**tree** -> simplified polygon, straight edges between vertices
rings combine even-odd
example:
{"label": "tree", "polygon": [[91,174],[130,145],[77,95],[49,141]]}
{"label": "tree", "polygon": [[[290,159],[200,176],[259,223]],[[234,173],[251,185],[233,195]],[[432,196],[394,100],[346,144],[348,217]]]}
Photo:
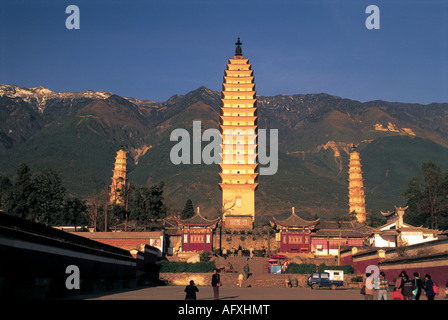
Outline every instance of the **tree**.
{"label": "tree", "polygon": [[77,198],[66,198],[64,201],[61,219],[60,218],[60,223],[65,224],[72,225],[76,228],[78,226],[87,224],[89,220],[87,214],[87,207],[86,202]]}
{"label": "tree", "polygon": [[65,189],[62,185],[62,181],[59,175],[51,169],[48,169],[38,174],[33,180],[34,186],[34,191],[32,194],[32,204],[33,202],[32,212],[33,220],[48,225],[57,224],[59,219],[57,219],[64,207]]}
{"label": "tree", "polygon": [[65,195],[65,189],[62,185],[62,181],[59,175],[51,169],[48,169],[39,173],[33,177],[30,168],[25,164],[21,164],[18,168],[14,184],[9,187],[3,196],[5,212],[19,217],[24,218],[48,225],[58,223],[60,219],[63,202]]}
{"label": "tree", "polygon": [[0,207],[1,209],[4,205],[6,198],[6,196],[9,190],[12,186],[12,184],[10,180],[7,176],[3,175],[0,175]]}
{"label": "tree", "polygon": [[132,186],[130,190],[129,199],[129,207],[130,215],[146,228],[147,221],[160,219],[166,217],[166,207],[164,203],[163,192],[164,183],[162,182],[157,185],[154,185],[150,187],[145,186],[139,187]]}
{"label": "tree", "polygon": [[180,218],[183,219],[187,219],[194,216],[195,213],[192,201],[191,199],[188,199],[186,202],[185,206],[181,214]]}
{"label": "tree", "polygon": [[18,167],[16,175],[15,181],[12,185],[6,192],[4,196],[4,211],[9,214],[23,218],[30,218],[31,214],[31,208],[34,206],[33,201],[35,198],[33,195],[35,188],[32,178],[31,172],[28,166],[23,163]]}
{"label": "tree", "polygon": [[407,198],[407,205],[409,208],[409,215],[408,217],[411,223],[424,225],[436,230],[440,226],[447,227],[448,213],[448,172],[443,174],[439,166],[432,162],[424,162],[421,167],[423,180],[419,177],[414,177],[409,181],[408,186],[404,193]]}

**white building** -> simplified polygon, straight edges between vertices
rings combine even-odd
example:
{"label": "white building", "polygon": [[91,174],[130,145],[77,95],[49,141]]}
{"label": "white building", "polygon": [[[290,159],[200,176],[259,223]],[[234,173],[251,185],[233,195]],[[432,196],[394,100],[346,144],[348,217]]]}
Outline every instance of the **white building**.
{"label": "white building", "polygon": [[403,222],[403,218],[406,208],[397,208],[396,206],[394,212],[381,212],[387,219],[387,223],[384,225],[377,228],[369,239],[370,245],[376,247],[392,247],[412,245],[438,239],[438,235],[442,232],[421,227],[415,227]]}

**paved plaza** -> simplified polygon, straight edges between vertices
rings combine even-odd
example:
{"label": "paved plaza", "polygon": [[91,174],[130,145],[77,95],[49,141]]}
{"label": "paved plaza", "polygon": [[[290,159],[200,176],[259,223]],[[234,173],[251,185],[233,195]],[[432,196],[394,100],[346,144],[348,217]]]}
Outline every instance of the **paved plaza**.
{"label": "paved plaza", "polygon": [[[250,288],[222,287],[220,290],[220,299],[224,301],[231,300],[364,300],[364,296],[360,294],[358,289],[338,289],[334,290],[326,289],[321,289],[313,290],[310,288]],[[184,286],[160,286],[158,287],[145,287],[115,291],[108,291],[95,294],[72,296],[66,299],[73,300],[185,300]],[[197,300],[213,300],[213,290],[209,285],[202,287],[198,287]],[[445,295],[438,295],[435,300],[443,300]],[[420,300],[427,300],[424,296]],[[389,300],[391,297],[391,293],[389,293]]]}

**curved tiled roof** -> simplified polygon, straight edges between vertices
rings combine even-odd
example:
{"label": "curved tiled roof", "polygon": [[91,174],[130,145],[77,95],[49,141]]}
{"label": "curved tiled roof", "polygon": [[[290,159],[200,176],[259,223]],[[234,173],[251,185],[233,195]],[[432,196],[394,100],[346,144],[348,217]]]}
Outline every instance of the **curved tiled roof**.
{"label": "curved tiled roof", "polygon": [[203,217],[198,213],[196,211],[195,215],[189,218],[185,219],[180,219],[180,217],[176,217],[174,218],[179,224],[193,226],[210,226],[217,223],[220,219],[221,218],[212,219],[214,220],[207,219]]}
{"label": "curved tiled roof", "polygon": [[308,227],[313,227],[321,220],[319,219],[313,221],[305,220],[298,216],[294,213],[292,213],[289,217],[283,220],[279,220],[275,218],[273,218],[274,222],[278,225],[286,227],[297,227],[301,228]]}

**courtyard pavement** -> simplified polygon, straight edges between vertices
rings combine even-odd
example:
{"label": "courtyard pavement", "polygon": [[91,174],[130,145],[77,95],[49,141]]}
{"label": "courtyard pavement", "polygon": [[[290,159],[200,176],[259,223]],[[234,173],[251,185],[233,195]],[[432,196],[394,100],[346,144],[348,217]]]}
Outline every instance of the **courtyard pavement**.
{"label": "courtyard pavement", "polygon": [[[256,288],[220,287],[220,299],[224,301],[233,300],[364,300],[364,296],[360,294],[358,289],[340,289],[332,290],[323,288],[314,290],[310,288]],[[140,287],[133,289],[128,289],[117,291],[108,291],[95,294],[75,295],[66,298],[63,300],[185,300],[184,286],[155,286],[153,287]],[[213,300],[213,289],[209,286],[198,286],[197,300]],[[438,295],[435,300],[446,300],[443,295]],[[426,296],[422,296],[421,300],[426,300]],[[391,294],[389,291],[389,299],[391,299]],[[376,300],[376,294],[373,299]]]}

